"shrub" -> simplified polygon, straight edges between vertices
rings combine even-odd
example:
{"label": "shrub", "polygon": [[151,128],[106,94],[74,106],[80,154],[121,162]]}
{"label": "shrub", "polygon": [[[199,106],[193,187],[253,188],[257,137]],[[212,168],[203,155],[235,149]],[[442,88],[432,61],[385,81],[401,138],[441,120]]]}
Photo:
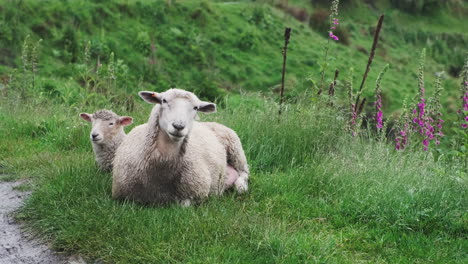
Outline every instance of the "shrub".
{"label": "shrub", "polygon": [[139,32],[137,36],[135,41],[135,45],[136,49],[146,56],[150,55],[151,51],[151,40],[149,35],[148,32],[144,31],[146,32]]}
{"label": "shrub", "polygon": [[440,8],[445,1],[431,0],[391,0],[392,5],[399,9],[403,10],[403,11],[415,14],[425,13],[430,12],[434,12],[439,8]]}
{"label": "shrub", "polygon": [[292,16],[299,21],[304,22],[308,20],[308,13],[306,9],[305,8],[301,8],[289,5],[286,5],[280,2],[275,6],[281,9],[286,13]]}

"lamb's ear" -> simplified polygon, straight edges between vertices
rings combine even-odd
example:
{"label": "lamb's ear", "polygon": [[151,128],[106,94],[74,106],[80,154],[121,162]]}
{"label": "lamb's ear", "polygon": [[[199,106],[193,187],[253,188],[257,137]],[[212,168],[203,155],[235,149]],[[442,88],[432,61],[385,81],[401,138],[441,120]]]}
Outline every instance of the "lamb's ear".
{"label": "lamb's ear", "polygon": [[140,93],[139,91],[139,96],[145,101],[152,104],[160,104],[162,100],[161,95],[155,92],[145,91],[141,91]]}
{"label": "lamb's ear", "polygon": [[119,120],[120,125],[125,126],[131,125],[133,122],[133,118],[128,116],[122,116],[124,117],[120,117]]}
{"label": "lamb's ear", "polygon": [[92,122],[92,121],[91,117],[93,116],[87,113],[81,113],[80,116],[83,120],[90,122]]}
{"label": "lamb's ear", "polygon": [[212,113],[216,112],[216,104],[202,101],[199,105],[197,110],[200,112],[208,113]]}

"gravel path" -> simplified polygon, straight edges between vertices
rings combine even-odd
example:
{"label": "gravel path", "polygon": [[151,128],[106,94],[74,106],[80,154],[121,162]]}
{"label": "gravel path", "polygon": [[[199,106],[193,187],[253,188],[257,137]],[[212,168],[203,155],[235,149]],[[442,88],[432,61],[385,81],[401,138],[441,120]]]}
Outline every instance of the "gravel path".
{"label": "gravel path", "polygon": [[29,238],[22,233],[19,224],[17,224],[11,214],[21,206],[24,200],[31,193],[14,190],[14,187],[20,185],[20,182],[0,182],[0,264],[72,264],[84,263],[80,258],[74,257],[70,258],[63,256],[59,256],[48,249],[47,245],[37,239]]}

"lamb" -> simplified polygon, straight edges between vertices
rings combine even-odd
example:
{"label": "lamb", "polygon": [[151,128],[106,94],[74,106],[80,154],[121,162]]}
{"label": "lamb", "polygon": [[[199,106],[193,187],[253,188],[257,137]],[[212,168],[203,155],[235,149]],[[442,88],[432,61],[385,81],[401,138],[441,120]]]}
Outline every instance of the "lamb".
{"label": "lamb", "polygon": [[112,195],[113,199],[126,199],[145,204],[158,204],[163,205],[176,202],[186,206],[212,195],[220,195],[232,184],[239,193],[248,190],[248,167],[240,141],[235,132],[221,125],[213,123],[209,124],[195,121],[198,112],[207,113],[212,113],[216,111],[216,104],[201,101],[193,93],[178,89],[171,89],[162,93],[142,91],[138,94],[144,100],[155,105],[146,124],[135,127],[128,135],[117,150],[114,161]]}
{"label": "lamb", "polygon": [[92,114],[85,113],[81,113],[80,116],[84,120],[92,123],[92,128],[90,134],[90,138],[95,155],[95,159],[100,169],[104,171],[112,171],[112,164],[115,154],[116,149],[120,146],[126,135],[123,128],[133,123],[132,117],[126,116],[121,117],[109,110],[99,110]]}

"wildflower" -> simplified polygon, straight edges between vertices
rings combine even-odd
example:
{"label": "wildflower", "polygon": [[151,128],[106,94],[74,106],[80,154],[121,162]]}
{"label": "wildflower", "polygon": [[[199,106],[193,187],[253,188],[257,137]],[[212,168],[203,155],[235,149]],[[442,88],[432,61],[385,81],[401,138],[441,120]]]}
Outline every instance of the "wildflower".
{"label": "wildflower", "polygon": [[410,114],[405,100],[403,103],[403,109],[401,117],[399,118],[397,126],[400,130],[397,134],[395,141],[395,146],[396,150],[403,150],[408,143],[408,136],[410,132],[409,125],[409,114]]}
{"label": "wildflower", "polygon": [[444,120],[440,119],[439,119],[437,123],[437,127],[440,131],[442,128],[442,123],[444,123]]}
{"label": "wildflower", "polygon": [[387,64],[378,76],[376,81],[376,85],[375,96],[376,100],[374,104],[376,108],[376,118],[375,116],[376,122],[376,126],[378,130],[378,132],[382,132],[381,130],[383,127],[383,117],[382,106],[381,85],[381,81],[383,77],[389,66],[388,64]]}
{"label": "wildflower", "polygon": [[383,115],[382,111],[378,111],[376,116],[377,124],[376,126],[378,129],[382,129],[383,127]]}
{"label": "wildflower", "polygon": [[396,150],[403,150],[408,143],[408,125],[409,124],[405,123],[402,130],[399,133],[399,134],[396,139]]}
{"label": "wildflower", "polygon": [[332,34],[334,33],[330,31],[329,33],[329,37],[335,40],[336,41],[340,40],[339,39],[336,35]]}
{"label": "wildflower", "polygon": [[421,98],[421,103],[418,104],[419,112],[419,117],[422,118],[424,116],[425,112],[425,102],[424,104],[425,99],[423,98]]}
{"label": "wildflower", "polygon": [[[443,136],[442,132],[441,132],[443,120],[440,118],[436,118],[442,115],[440,112],[440,103],[439,101],[440,93],[442,90],[441,86],[440,79],[437,79],[436,84],[436,92],[434,96],[430,101],[429,104],[426,104],[425,94],[424,77],[424,71],[425,49],[423,49],[420,59],[420,65],[418,75],[419,99],[419,103],[417,103],[417,107],[412,111],[414,118],[412,119],[413,123],[413,131],[418,132],[423,138],[422,143],[424,147],[423,150],[427,152],[430,141],[436,139],[436,144],[440,143],[439,137]],[[433,124],[434,120],[439,120],[434,126]],[[437,129],[436,131],[435,126]]]}
{"label": "wildflower", "polygon": [[428,150],[429,140],[428,139],[424,139],[422,142],[422,143],[424,146],[424,151],[427,151]]}
{"label": "wildflower", "polygon": [[338,14],[338,7],[339,1],[337,0],[333,0],[332,3],[331,7],[330,22],[330,26],[329,37],[336,41],[340,40],[339,39],[338,36],[334,35],[332,30],[335,30],[337,26],[338,24],[339,26],[339,19],[337,18]]}
{"label": "wildflower", "polygon": [[468,111],[468,91],[463,97],[463,111]]}

